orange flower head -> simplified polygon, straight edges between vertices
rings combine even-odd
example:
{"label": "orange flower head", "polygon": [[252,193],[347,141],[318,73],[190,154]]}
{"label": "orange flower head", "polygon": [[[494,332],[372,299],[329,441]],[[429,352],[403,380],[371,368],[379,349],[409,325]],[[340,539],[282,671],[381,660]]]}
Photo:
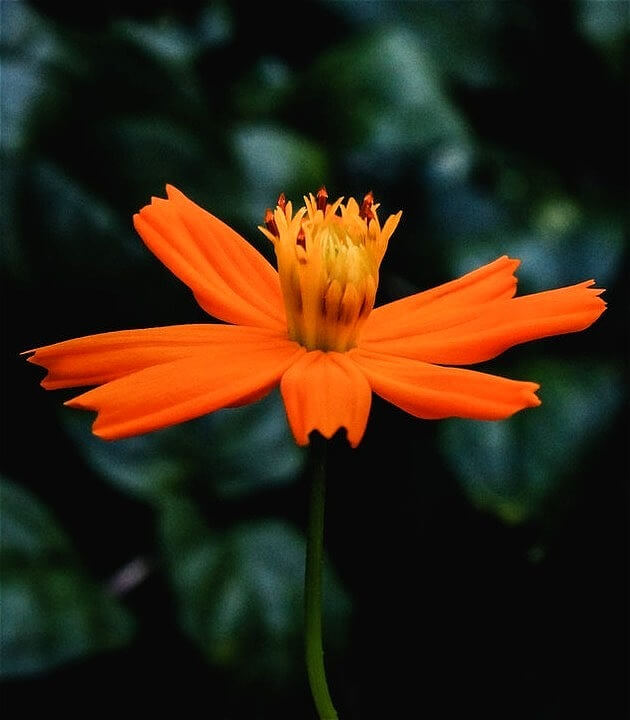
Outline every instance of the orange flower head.
{"label": "orange flower head", "polygon": [[288,336],[309,350],[337,351],[344,352],[356,346],[360,329],[373,308],[378,282],[379,268],[390,238],[400,219],[401,213],[390,216],[381,229],[371,192],[366,196],[361,209],[353,197],[344,204],[343,197],[328,205],[326,189],[322,187],[315,198],[312,194],[304,198],[304,205],[293,215],[292,202],[285,202],[283,195],[274,212],[267,210],[264,226],[259,228],[274,245],[287,320]]}
{"label": "orange flower head", "polygon": [[380,265],[401,213],[389,217],[381,228],[372,193],[367,194],[360,205],[352,198],[329,203],[326,188],[305,198],[305,205],[294,214],[292,204],[281,194],[274,210],[267,210],[261,230],[274,243],[278,271],[236,232],[171,186],[167,186],[167,199],[156,198],[133,217],[135,227],[149,249],[191,289],[197,302],[210,315],[223,321],[102,333],[29,350],[29,361],[49,370],[41,385],[48,389],[94,386],[66,405],[98,412],[92,432],[105,439],[124,438],[163,428],[219,409],[254,402],[279,385],[291,429],[298,444],[305,445],[315,429],[328,438],[343,427],[353,448],[360,442],[366,428],[373,392],[419,419],[454,417],[497,421],[539,403],[537,383],[510,379],[461,367],[489,360],[518,343],[588,328],[606,308],[592,279],[563,288],[517,297],[515,271],[521,261],[503,256],[453,281],[374,308]]}

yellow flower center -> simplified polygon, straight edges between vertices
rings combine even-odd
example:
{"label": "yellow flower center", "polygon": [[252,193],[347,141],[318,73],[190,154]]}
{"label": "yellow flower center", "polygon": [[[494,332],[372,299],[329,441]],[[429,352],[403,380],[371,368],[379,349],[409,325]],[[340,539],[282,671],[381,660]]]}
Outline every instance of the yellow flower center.
{"label": "yellow flower center", "polygon": [[351,197],[344,205],[342,197],[330,205],[325,188],[321,188],[316,197],[311,194],[303,199],[305,204],[293,215],[292,204],[281,195],[274,211],[267,210],[264,227],[259,228],[274,245],[286,311],[289,337],[309,349],[344,351],[356,346],[360,329],[373,308],[378,282],[379,268],[389,240],[399,221],[402,212],[390,216],[381,229],[371,192],[366,195],[361,206]]}

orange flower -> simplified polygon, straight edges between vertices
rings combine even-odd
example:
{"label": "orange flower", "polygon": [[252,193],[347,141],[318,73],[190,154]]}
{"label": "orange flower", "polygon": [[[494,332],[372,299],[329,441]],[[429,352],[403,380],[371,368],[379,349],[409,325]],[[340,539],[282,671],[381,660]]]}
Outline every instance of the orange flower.
{"label": "orange flower", "polygon": [[295,213],[282,194],[274,211],[268,210],[261,230],[275,246],[278,272],[238,234],[169,185],[166,199],[155,198],[134,217],[135,227],[151,251],[190,289],[205,312],[230,324],[197,324],[103,333],[37,348],[27,360],[49,370],[41,385],[48,389],[93,385],[98,386],[65,403],[71,407],[98,412],[92,431],[104,439],[117,439],[156,430],[223,408],[254,402],[279,384],[290,426],[298,444],[307,445],[310,431],[317,430],[327,438],[343,427],[353,448],[361,441],[367,422],[372,391],[416,417],[430,419],[457,417],[497,420],[539,403],[536,383],[518,381],[457,367],[491,359],[513,345],[538,338],[586,329],[606,308],[593,281],[515,298],[517,260],[504,256],[456,280],[374,309],[380,262],[402,213],[390,216],[381,227],[371,193],[359,204],[352,198],[330,204],[323,188]]}

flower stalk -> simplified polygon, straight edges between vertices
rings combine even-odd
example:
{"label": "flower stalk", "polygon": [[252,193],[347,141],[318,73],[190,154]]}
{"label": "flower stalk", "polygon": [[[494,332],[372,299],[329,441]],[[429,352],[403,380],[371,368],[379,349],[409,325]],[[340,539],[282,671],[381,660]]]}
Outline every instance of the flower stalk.
{"label": "flower stalk", "polygon": [[323,541],[327,444],[324,438],[317,434],[312,437],[312,484],[311,488],[307,540],[305,575],[305,655],[310,688],[320,720],[337,720],[338,716],[329,693],[324,666],[322,635],[322,601]]}

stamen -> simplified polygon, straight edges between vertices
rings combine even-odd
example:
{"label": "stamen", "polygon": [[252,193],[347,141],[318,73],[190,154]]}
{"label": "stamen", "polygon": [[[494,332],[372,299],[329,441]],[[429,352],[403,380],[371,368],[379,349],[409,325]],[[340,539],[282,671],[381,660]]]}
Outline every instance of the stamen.
{"label": "stamen", "polygon": [[279,233],[273,212],[269,207],[265,210],[264,223],[266,227],[274,236],[279,237]]}
{"label": "stamen", "polygon": [[372,207],[374,203],[374,197],[372,191],[369,191],[364,197],[360,210],[359,215],[362,219],[371,220],[375,217]]}
{"label": "stamen", "polygon": [[328,194],[324,185],[317,191],[317,209],[322,211],[325,215],[326,208],[328,203]]}
{"label": "stamen", "polygon": [[267,209],[260,229],[273,243],[278,263],[278,271],[286,312],[288,337],[309,350],[345,352],[356,347],[360,332],[374,305],[380,264],[389,239],[397,224],[400,214],[389,217],[382,229],[377,218],[378,205],[369,191],[360,204],[352,197],[345,204],[342,197],[330,203],[327,188],[322,185],[316,193],[305,196],[304,205],[295,212],[283,192],[278,199],[277,205],[273,210]]}

